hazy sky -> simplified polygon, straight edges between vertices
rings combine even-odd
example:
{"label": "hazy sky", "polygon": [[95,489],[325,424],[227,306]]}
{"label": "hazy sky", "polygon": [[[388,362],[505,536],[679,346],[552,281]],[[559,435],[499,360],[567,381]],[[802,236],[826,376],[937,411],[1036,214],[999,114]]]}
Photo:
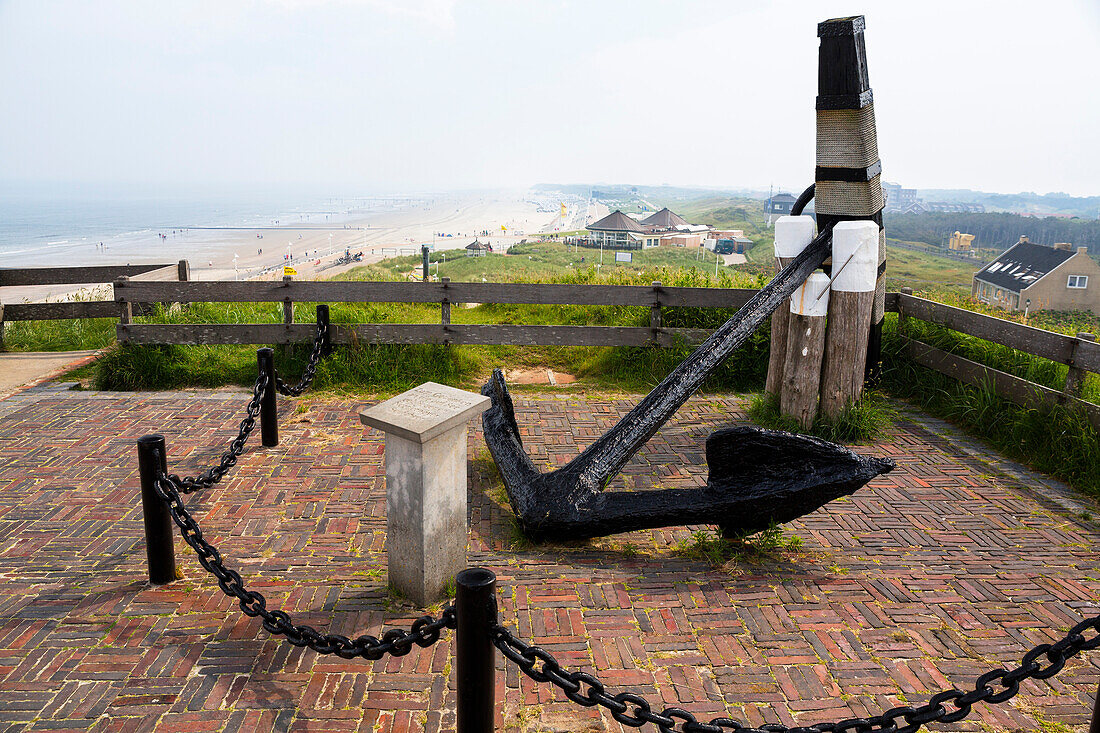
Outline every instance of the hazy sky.
{"label": "hazy sky", "polygon": [[800,189],[813,179],[817,21],[862,12],[867,18],[867,44],[885,178],[908,186],[1100,194],[1100,71],[1100,3],[1095,0],[812,1],[392,0],[250,0],[174,1],[0,0],[0,177],[11,180],[156,182],[164,184],[268,183],[350,192],[510,186],[544,182],[608,182]]}

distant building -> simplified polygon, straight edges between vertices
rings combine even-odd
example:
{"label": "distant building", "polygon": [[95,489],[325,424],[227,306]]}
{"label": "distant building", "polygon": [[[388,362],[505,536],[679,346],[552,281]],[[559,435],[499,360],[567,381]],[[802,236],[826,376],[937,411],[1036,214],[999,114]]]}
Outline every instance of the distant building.
{"label": "distant building", "polygon": [[1100,265],[1088,256],[1086,248],[1080,247],[1074,252],[1071,244],[1063,243],[1050,247],[1030,243],[1027,236],[1021,236],[1020,241],[974,275],[972,293],[976,300],[1010,310],[1087,310],[1100,315]]}
{"label": "distant building", "polygon": [[478,257],[486,255],[492,251],[491,245],[481,243],[475,237],[475,241],[465,247],[466,255]]}
{"label": "distant building", "polygon": [[921,202],[917,195],[917,189],[903,188],[900,184],[885,182],[882,185],[883,192],[885,199],[885,212],[910,213],[920,213],[920,212],[906,210]]}
{"label": "distant building", "polygon": [[928,202],[923,204],[924,211],[936,213],[984,213],[985,209],[984,205],[971,203],[947,202]]}
{"label": "distant building", "polygon": [[767,215],[767,222],[769,226],[780,216],[790,215],[794,204],[798,200],[789,193],[780,193],[770,196],[765,202],[764,210]]}
{"label": "distant building", "polygon": [[976,237],[971,234],[964,234],[956,230],[951,237],[949,243],[949,249],[956,251],[967,252],[971,251],[973,241]]}
{"label": "distant building", "polygon": [[689,226],[687,221],[666,207],[641,221],[641,225],[648,226],[658,229],[671,230],[681,226]]}
{"label": "distant building", "polygon": [[638,222],[617,209],[607,216],[586,227],[590,234],[590,242],[592,246],[624,250],[636,250],[658,246],[661,238],[658,234],[650,233]]}

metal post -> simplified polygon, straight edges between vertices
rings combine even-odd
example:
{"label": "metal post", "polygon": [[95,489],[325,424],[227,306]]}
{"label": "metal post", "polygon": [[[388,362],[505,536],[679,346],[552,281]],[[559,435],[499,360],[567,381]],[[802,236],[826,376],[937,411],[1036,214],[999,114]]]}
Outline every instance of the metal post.
{"label": "metal post", "polygon": [[260,414],[261,442],[264,447],[273,447],[279,444],[275,380],[274,351],[270,346],[257,350],[257,364],[259,373],[268,375],[268,381],[260,403]]}
{"label": "metal post", "polygon": [[323,336],[321,354],[326,357],[332,352],[331,341],[330,313],[328,304],[318,304],[316,307],[316,321],[318,328],[325,327],[325,335]]}
{"label": "metal post", "polygon": [[174,552],[172,521],[167,505],[156,493],[154,486],[158,474],[167,474],[165,438],[159,434],[150,434],[140,438],[137,443],[139,471],[141,485],[143,514],[149,577],[151,583],[161,585],[175,580],[177,576]]}
{"label": "metal post", "polygon": [[1100,685],[1098,685],[1097,693],[1094,702],[1094,707],[1092,719],[1089,731],[1089,733],[1100,733]]}
{"label": "metal post", "polygon": [[455,609],[457,618],[456,641],[457,713],[457,733],[491,733],[494,729],[495,705],[495,649],[490,633],[491,626],[497,622],[495,574],[484,568],[468,568],[457,574],[456,581],[457,588]]}

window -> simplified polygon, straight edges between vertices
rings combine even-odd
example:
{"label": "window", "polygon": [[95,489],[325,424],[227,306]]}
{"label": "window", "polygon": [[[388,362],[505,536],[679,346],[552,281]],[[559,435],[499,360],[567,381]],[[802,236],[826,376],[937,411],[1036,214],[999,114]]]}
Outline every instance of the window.
{"label": "window", "polygon": [[1069,275],[1068,277],[1067,288],[1075,288],[1082,289],[1087,287],[1088,277],[1087,275]]}

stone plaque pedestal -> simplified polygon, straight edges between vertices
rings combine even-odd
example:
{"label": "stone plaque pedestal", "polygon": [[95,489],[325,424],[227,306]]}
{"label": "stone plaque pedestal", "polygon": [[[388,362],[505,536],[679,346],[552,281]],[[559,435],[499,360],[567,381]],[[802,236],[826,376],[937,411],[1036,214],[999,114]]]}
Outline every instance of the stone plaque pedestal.
{"label": "stone plaque pedestal", "polygon": [[489,407],[489,397],[428,382],[359,413],[361,422],[385,432],[384,458],[387,483],[387,539],[389,582],[394,589],[419,606],[430,605],[441,598],[447,585],[465,565],[467,514],[467,421]]}

